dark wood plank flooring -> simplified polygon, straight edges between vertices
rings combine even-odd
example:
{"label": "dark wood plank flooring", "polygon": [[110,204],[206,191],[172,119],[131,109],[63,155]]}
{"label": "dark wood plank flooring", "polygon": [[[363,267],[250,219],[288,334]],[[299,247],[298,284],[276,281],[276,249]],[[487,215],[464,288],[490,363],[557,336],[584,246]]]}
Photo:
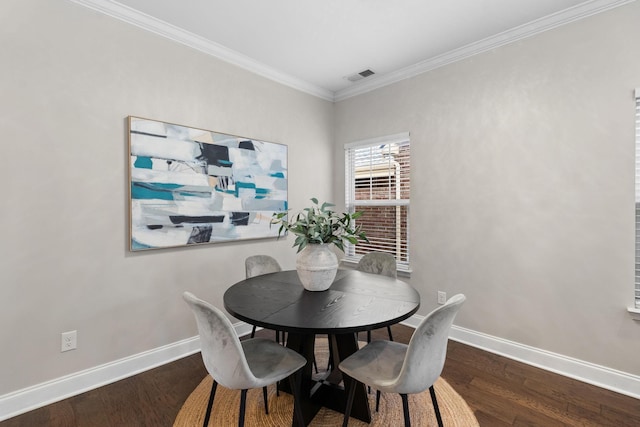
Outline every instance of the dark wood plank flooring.
{"label": "dark wood plank flooring", "polygon": [[[520,426],[535,426],[548,427],[561,426],[640,427],[640,400],[608,391],[462,344],[450,340],[443,376],[466,401],[473,410],[482,427]],[[0,427],[34,427],[38,426],[71,427],[171,426],[183,402],[207,373],[199,353],[132,377],[0,422]],[[408,342],[413,329],[397,324],[393,328],[394,340]],[[386,330],[374,331],[374,338],[387,338]],[[273,331],[259,331],[260,336],[273,337]]]}

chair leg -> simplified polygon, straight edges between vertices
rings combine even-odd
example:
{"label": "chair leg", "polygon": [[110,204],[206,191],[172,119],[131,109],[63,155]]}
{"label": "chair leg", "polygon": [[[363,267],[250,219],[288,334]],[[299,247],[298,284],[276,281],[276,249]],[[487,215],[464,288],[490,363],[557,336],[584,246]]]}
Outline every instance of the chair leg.
{"label": "chair leg", "polygon": [[265,414],[269,415],[268,414],[268,401],[267,392],[267,388],[265,385],[263,388],[263,398],[265,410]]}
{"label": "chair leg", "polygon": [[438,424],[439,427],[443,427],[443,424],[436,397],[434,386],[432,385],[429,389],[437,420]]}
{"label": "chair leg", "polygon": [[241,392],[241,397],[239,413],[239,419],[238,426],[240,427],[244,427],[245,415],[246,403],[247,389],[243,389]]}
{"label": "chair leg", "polygon": [[[313,360],[313,365],[316,375],[317,373],[318,375],[319,371],[315,356],[315,351],[314,349]],[[331,352],[329,349],[329,358],[331,353]],[[314,341],[315,343],[315,338],[317,337],[314,337]],[[329,346],[330,344],[330,338],[329,340]]]}
{"label": "chair leg", "polygon": [[381,394],[380,390],[376,390],[376,412],[379,412],[379,406]]}
{"label": "chair leg", "polygon": [[328,360],[327,367],[326,371],[331,371],[333,364],[333,351],[332,340],[330,335],[327,335],[328,341],[328,345],[329,355]]}
{"label": "chair leg", "polygon": [[250,338],[254,338],[255,336],[256,331],[256,327],[255,324],[252,328],[252,332],[251,333]]}
{"label": "chair leg", "polygon": [[391,328],[390,326],[387,326],[388,336],[389,334],[389,340],[392,341],[393,341],[393,338]]}
{"label": "chair leg", "polygon": [[343,373],[343,379],[346,386],[347,384],[347,400],[345,408],[344,416],[343,421],[343,427],[347,427],[350,414],[353,404],[355,394],[356,384],[356,380],[350,377]]}
{"label": "chair leg", "polygon": [[209,422],[210,416],[212,411],[212,407],[217,387],[217,383],[214,378],[214,380],[212,386],[208,403],[204,421],[203,426],[203,427],[207,427]]}
{"label": "chair leg", "polygon": [[289,378],[291,388],[294,400],[293,416],[292,425],[297,427],[305,425],[304,421],[304,417],[302,411],[300,399],[300,395],[302,372],[302,368],[296,372],[290,375]]}
{"label": "chair leg", "polygon": [[[367,343],[370,343],[371,341],[371,330],[367,330]],[[367,386],[367,392],[368,394],[371,393],[371,387],[369,386]]]}
{"label": "chair leg", "polygon": [[[279,344],[281,344],[280,339],[280,332],[279,330],[275,330],[275,341]],[[264,395],[265,407],[265,413],[269,414],[268,413],[268,409],[266,408],[267,402],[267,400],[266,389],[263,394]],[[276,382],[276,396],[280,397],[279,396],[279,382]],[[282,343],[284,346],[284,341],[285,333],[283,330],[282,335]],[[254,325],[253,329],[252,336],[253,337],[256,327]]]}
{"label": "chair leg", "polygon": [[279,344],[286,346],[286,332],[284,331],[275,330],[275,341]]}
{"label": "chair leg", "polygon": [[400,394],[401,398],[402,398],[403,408],[404,415],[405,427],[409,427],[411,426],[409,410],[408,403],[408,398],[407,394]]}

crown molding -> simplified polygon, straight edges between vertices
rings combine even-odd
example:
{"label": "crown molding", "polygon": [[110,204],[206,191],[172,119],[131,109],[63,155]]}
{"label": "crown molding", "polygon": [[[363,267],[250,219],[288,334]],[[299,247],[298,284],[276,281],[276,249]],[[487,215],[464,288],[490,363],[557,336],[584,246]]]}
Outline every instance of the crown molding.
{"label": "crown molding", "polygon": [[112,0],[68,0],[74,3],[81,5],[158,35],[202,52],[284,85],[332,102],[335,94],[331,91],[284,73],[228,48],[146,14]]}
{"label": "crown molding", "polygon": [[338,102],[418,75],[496,48],[561,26],[635,1],[637,0],[593,0],[531,22],[515,28],[425,60],[399,70],[382,75],[374,76],[360,81],[344,89],[334,92],[279,71],[247,56],[148,15],[112,0],[68,0],[74,3],[81,5],[200,51],[259,75],[284,85],[329,101]]}
{"label": "crown molding", "polygon": [[579,5],[528,23],[512,29],[417,63],[393,72],[365,79],[335,93],[334,101],[338,102],[418,75],[496,48],[561,26],[635,1],[636,0],[593,0]]}

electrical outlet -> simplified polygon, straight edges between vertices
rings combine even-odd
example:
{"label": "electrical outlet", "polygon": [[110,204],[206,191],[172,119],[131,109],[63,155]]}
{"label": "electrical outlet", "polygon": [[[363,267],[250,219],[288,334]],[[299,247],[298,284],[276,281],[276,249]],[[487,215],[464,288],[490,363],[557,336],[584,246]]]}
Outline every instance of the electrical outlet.
{"label": "electrical outlet", "polygon": [[77,331],[75,330],[61,333],[61,352],[77,349]]}
{"label": "electrical outlet", "polygon": [[438,291],[437,296],[437,300],[438,304],[443,305],[445,304],[447,299],[446,296],[446,292],[440,291]]}

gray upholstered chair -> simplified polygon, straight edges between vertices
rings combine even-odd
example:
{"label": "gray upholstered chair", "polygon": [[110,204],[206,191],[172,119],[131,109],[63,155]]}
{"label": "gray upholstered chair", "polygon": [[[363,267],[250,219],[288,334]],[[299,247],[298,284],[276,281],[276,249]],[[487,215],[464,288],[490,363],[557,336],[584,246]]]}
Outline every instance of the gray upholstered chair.
{"label": "gray upholstered chair", "polygon": [[254,255],[246,258],[245,263],[246,278],[254,277],[260,275],[281,271],[281,267],[276,259],[270,256],[266,255]]}
{"label": "gray upholstered chair", "polygon": [[439,427],[442,427],[442,421],[433,385],[441,374],[446,357],[449,332],[455,316],[465,300],[465,295],[459,294],[452,297],[443,305],[437,308],[427,315],[415,330],[408,345],[391,341],[381,340],[373,341],[341,362],[339,368],[345,375],[344,379],[348,389],[348,396],[343,425],[347,426],[357,381],[361,382],[377,389],[376,404],[376,412],[379,407],[380,392],[400,393],[403,404],[405,426],[410,427],[410,419],[407,395],[422,392],[429,388]]}
{"label": "gray upholstered chair", "polygon": [[396,278],[397,276],[396,260],[393,254],[381,252],[371,252],[362,256],[357,265],[357,270],[369,273],[385,275],[389,277]]}
{"label": "gray upholstered chair", "polygon": [[[255,256],[250,256],[245,259],[245,264],[246,278],[249,278],[257,276],[282,271],[281,267],[277,260],[270,256],[266,255],[253,255]],[[256,329],[255,324],[252,328],[251,338],[255,337]],[[280,332],[276,330],[276,341],[280,343]],[[282,342],[285,342],[284,331],[282,334]]]}
{"label": "gray upholstered chair", "polygon": [[[246,258],[245,265],[246,278],[249,278],[266,274],[282,271],[281,267],[277,260],[270,256],[266,255],[254,255]],[[275,330],[275,341],[286,345],[286,335],[284,331]],[[251,333],[251,339],[255,336],[257,326],[253,325]],[[317,374],[318,370],[314,359],[314,365]]]}
{"label": "gray upholstered chair", "polygon": [[[357,270],[369,273],[384,275],[393,278],[397,278],[397,270],[395,257],[389,253],[379,252],[371,252],[366,254],[360,259],[356,268]],[[388,335],[390,340],[393,340],[392,332],[390,326],[387,326]],[[371,331],[367,331],[367,342],[371,342]]]}
{"label": "gray upholstered chair", "polygon": [[192,293],[186,292],[182,296],[194,313],[200,338],[202,358],[206,369],[213,378],[213,382],[203,426],[208,424],[218,383],[229,389],[241,389],[239,417],[239,426],[243,426],[247,391],[251,388],[262,388],[266,413],[268,414],[267,386],[289,377],[294,398],[293,425],[304,425],[299,398],[299,372],[306,363],[306,359],[296,352],[268,339],[256,338],[240,341],[231,323],[224,313],[210,304],[196,297]]}

